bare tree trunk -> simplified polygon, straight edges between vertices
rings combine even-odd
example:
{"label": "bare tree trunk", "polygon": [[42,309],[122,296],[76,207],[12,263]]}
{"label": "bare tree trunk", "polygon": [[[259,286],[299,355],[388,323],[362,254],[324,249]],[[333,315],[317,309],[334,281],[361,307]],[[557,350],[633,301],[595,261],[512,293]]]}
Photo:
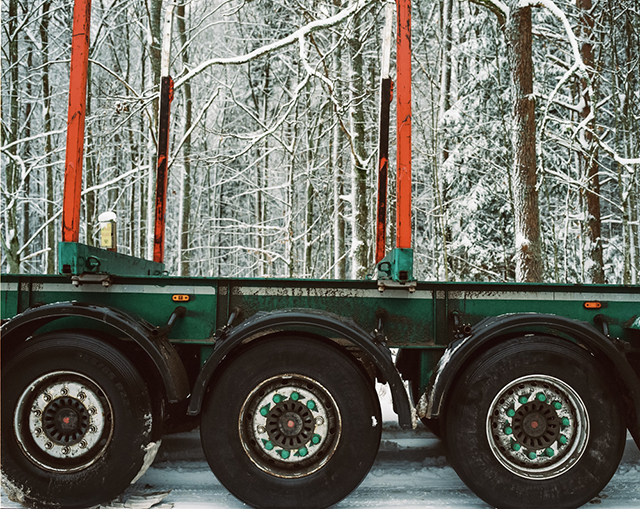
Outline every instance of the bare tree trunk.
{"label": "bare tree trunk", "polygon": [[365,138],[365,121],[364,110],[365,88],[363,72],[364,67],[363,50],[360,32],[361,15],[357,14],[354,17],[354,27],[349,40],[351,67],[350,79],[351,131],[353,147],[352,160],[352,187],[354,220],[353,221],[353,242],[352,279],[365,279],[368,264],[368,233],[369,229],[367,195],[367,171],[363,164],[366,159]]}
{"label": "bare tree trunk", "polygon": [[[45,190],[46,204],[45,208],[47,221],[54,216],[54,171],[52,165],[52,138],[50,133],[52,128],[51,111],[52,104],[51,97],[51,89],[49,79],[49,57],[50,51],[48,34],[49,28],[51,0],[46,0],[43,4],[42,16],[39,29],[41,44],[42,76],[43,112],[43,126],[45,134]],[[44,245],[48,250],[46,256],[46,273],[55,273],[55,222],[53,221],[46,227]]]}
{"label": "bare tree trunk", "polygon": [[[190,133],[185,138],[183,146],[183,160],[184,176],[182,181],[181,214],[180,224],[179,275],[190,276],[190,219],[192,202],[191,195],[191,154],[192,150]],[[184,70],[189,67],[188,38],[185,15],[185,3],[180,3],[177,9],[177,24],[181,45],[181,57]],[[183,86],[184,106],[184,133],[188,133],[192,126],[192,96],[191,85],[188,80]]]}
{"label": "bare tree trunk", "polygon": [[[601,234],[600,190],[598,168],[598,148],[593,139],[593,131],[595,127],[595,113],[592,109],[592,99],[589,95],[589,84],[587,79],[582,79],[580,83],[582,101],[584,105],[580,113],[581,121],[587,121],[584,133],[584,138],[587,144],[584,148],[586,153],[580,155],[580,162],[586,167],[587,177],[587,215],[585,227],[587,234],[586,259],[586,276],[591,283],[604,284],[603,248]],[[576,0],[576,5],[581,11],[580,23],[582,44],[580,50],[583,62],[590,72],[592,85],[594,74],[594,64],[592,42],[592,31],[594,22],[591,12],[592,4],[591,0]],[[589,119],[593,111],[593,118]]]}
{"label": "bare tree trunk", "polygon": [[505,26],[511,74],[513,105],[513,125],[512,139],[514,151],[514,182],[516,262],[516,280],[522,282],[542,282],[543,271],[539,219],[538,192],[536,186],[536,143],[535,116],[533,91],[532,39],[531,7],[520,8],[511,1],[512,10]]}
{"label": "bare tree trunk", "polygon": [[3,242],[8,262],[10,273],[20,273],[21,258],[19,252],[19,244],[17,214],[17,194],[19,190],[19,168],[16,162],[17,152],[17,144],[19,124],[19,104],[18,100],[19,90],[19,69],[18,65],[19,49],[17,26],[18,26],[18,0],[9,0],[7,26],[8,40],[8,54],[10,85],[9,89],[10,99],[10,114],[9,129],[5,139],[8,146],[9,160],[7,164],[6,187],[7,200],[14,202],[6,208],[6,214],[5,235],[3,235]]}

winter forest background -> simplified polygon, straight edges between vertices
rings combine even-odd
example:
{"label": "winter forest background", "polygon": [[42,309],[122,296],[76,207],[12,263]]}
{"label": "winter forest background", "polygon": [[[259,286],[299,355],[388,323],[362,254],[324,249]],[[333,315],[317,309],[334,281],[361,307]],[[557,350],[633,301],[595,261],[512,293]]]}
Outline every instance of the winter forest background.
{"label": "winter forest background", "polygon": [[[475,0],[422,0],[413,2],[413,222],[416,278],[423,280],[474,281],[542,280],[546,282],[638,284],[640,274],[640,0]],[[190,0],[176,4],[171,72],[177,84],[172,109],[166,264],[171,275],[254,277],[361,278],[373,270],[381,31],[384,21],[384,1],[375,0],[291,0]],[[72,0],[2,0],[2,272],[57,272],[55,247],[60,238],[72,12]],[[99,245],[97,215],[110,210],[118,215],[118,249],[122,253],[151,258],[152,229],[162,17],[167,3],[160,0],[93,0],[84,174],[81,242]],[[513,60],[531,35],[532,93],[523,88]],[[515,273],[523,247],[540,251],[534,274]],[[273,44],[302,28],[303,35],[290,44],[248,60],[239,57]],[[353,11],[344,21],[308,29],[315,20],[327,20],[350,7]],[[518,121],[524,103],[536,109],[528,124]],[[390,173],[395,171],[393,121]],[[523,231],[539,231],[539,238],[523,236]],[[522,171],[529,171],[529,186],[524,184]]]}

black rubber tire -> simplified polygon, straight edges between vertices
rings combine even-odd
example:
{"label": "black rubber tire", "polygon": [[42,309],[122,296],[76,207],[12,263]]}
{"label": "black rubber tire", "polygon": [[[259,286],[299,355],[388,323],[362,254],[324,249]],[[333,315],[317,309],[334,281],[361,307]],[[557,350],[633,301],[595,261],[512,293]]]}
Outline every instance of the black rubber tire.
{"label": "black rubber tire", "polygon": [[[27,341],[2,368],[2,479],[5,490],[10,497],[31,507],[86,508],[110,501],[125,490],[140,471],[145,457],[145,447],[149,444],[152,431],[151,402],[142,377],[125,356],[113,347],[85,334],[74,332],[55,332]],[[111,437],[102,434],[93,463],[72,472],[64,472],[66,459],[54,465],[61,471],[52,471],[31,460],[19,444],[14,429],[14,414],[21,400],[28,401],[29,396],[22,396],[33,381],[50,376],[56,381],[74,381],[71,373],[86,377],[111,409],[105,420]],[[33,436],[26,425],[22,428],[26,437]],[[63,375],[50,375],[62,371]]]}
{"label": "black rubber tire", "polygon": [[[513,509],[517,508],[558,509],[578,507],[588,502],[604,488],[615,472],[624,450],[626,434],[617,399],[602,368],[588,352],[570,342],[548,337],[524,337],[498,345],[479,356],[460,376],[448,403],[445,419],[445,438],[449,459],[458,474],[471,490],[493,507]],[[558,379],[574,390],[582,400],[588,413],[590,432],[583,454],[569,469],[552,478],[536,479],[526,478],[509,471],[496,458],[489,444],[486,427],[489,408],[500,391],[511,382],[527,375],[546,375]]]}
{"label": "black rubber tire", "polygon": [[[325,508],[339,502],[356,488],[368,473],[376,457],[381,435],[381,417],[379,401],[371,383],[351,359],[331,346],[305,338],[287,338],[263,341],[234,360],[212,384],[203,409],[201,424],[201,438],[206,458],[214,474],[229,491],[245,503],[258,508]],[[300,478],[280,478],[255,466],[242,444],[238,424],[243,404],[254,389],[268,379],[291,373],[308,377],[321,384],[334,399],[341,415],[342,427],[335,451],[328,461],[317,470]]]}

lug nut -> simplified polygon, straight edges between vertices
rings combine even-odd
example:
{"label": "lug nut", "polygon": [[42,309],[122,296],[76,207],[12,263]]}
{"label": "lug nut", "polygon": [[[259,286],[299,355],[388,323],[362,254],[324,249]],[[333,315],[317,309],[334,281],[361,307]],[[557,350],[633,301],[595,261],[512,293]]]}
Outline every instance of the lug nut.
{"label": "lug nut", "polygon": [[507,416],[512,417],[514,417],[516,412],[515,411],[513,408],[511,408],[506,411]]}
{"label": "lug nut", "polygon": [[82,440],[79,445],[79,447],[83,449],[87,447],[88,444],[87,443],[85,440]]}
{"label": "lug nut", "polygon": [[265,433],[266,432],[266,428],[264,426],[260,425],[257,428],[257,432],[261,434]]}
{"label": "lug nut", "polygon": [[507,435],[511,435],[513,433],[513,429],[509,426],[506,426],[504,429],[504,433]]}
{"label": "lug nut", "polygon": [[523,405],[527,403],[528,401],[528,397],[524,396],[520,396],[519,399],[519,403]]}
{"label": "lug nut", "polygon": [[313,444],[318,444],[321,440],[321,436],[315,433],[311,440]]}
{"label": "lug nut", "polygon": [[68,455],[70,452],[70,447],[66,446],[62,449],[63,454]]}
{"label": "lug nut", "polygon": [[536,459],[537,456],[535,452],[529,452],[528,455],[528,457],[532,460]]}
{"label": "lug nut", "polygon": [[545,402],[547,398],[546,397],[544,393],[538,393],[536,396],[537,400],[541,402]]}
{"label": "lug nut", "polygon": [[43,396],[44,401],[46,402],[50,402],[52,398],[49,394],[45,393]]}
{"label": "lug nut", "polygon": [[78,393],[77,397],[81,400],[82,400],[86,399],[86,395],[85,392],[82,391]]}
{"label": "lug nut", "polygon": [[34,415],[37,417],[39,417],[43,414],[42,413],[39,409],[35,409],[34,411]]}
{"label": "lug nut", "polygon": [[267,441],[264,445],[266,449],[270,451],[273,450],[274,446],[274,445],[271,441]]}
{"label": "lug nut", "polygon": [[97,409],[94,407],[90,407],[92,408],[88,408],[90,409],[88,410],[91,415],[95,415],[97,413]]}
{"label": "lug nut", "polygon": [[53,445],[51,442],[47,442],[45,445],[45,448],[48,449],[52,449]]}
{"label": "lug nut", "polygon": [[566,445],[568,442],[568,438],[566,436],[562,435],[561,434],[558,440],[561,445]]}
{"label": "lug nut", "polygon": [[67,396],[69,393],[68,389],[65,386],[63,389],[62,387],[61,393],[63,396]]}
{"label": "lug nut", "polygon": [[309,410],[315,410],[316,408],[316,404],[313,400],[309,400],[306,405],[307,406]]}
{"label": "lug nut", "polygon": [[318,426],[320,426],[324,424],[324,420],[322,416],[317,416],[315,419],[315,424]]}
{"label": "lug nut", "polygon": [[562,408],[562,404],[558,401],[555,401],[552,406],[556,410],[560,410]]}
{"label": "lug nut", "polygon": [[283,400],[283,396],[279,394],[275,394],[272,399],[274,403],[278,404],[279,403]]}
{"label": "lug nut", "polygon": [[567,417],[563,417],[561,423],[562,421],[562,426],[566,426],[565,427],[570,425],[570,421]]}
{"label": "lug nut", "polygon": [[41,428],[37,428],[34,432],[36,436],[36,437],[42,434],[42,430]]}
{"label": "lug nut", "polygon": [[553,457],[555,453],[553,449],[551,448],[546,448],[545,452],[546,456],[551,457]]}
{"label": "lug nut", "polygon": [[303,447],[298,450],[298,454],[303,457],[307,455],[308,453],[308,451],[306,447]]}
{"label": "lug nut", "polygon": [[88,431],[91,433],[96,433],[98,431],[96,426],[93,425],[89,427]]}
{"label": "lug nut", "polygon": [[270,406],[271,405],[267,404],[260,409],[260,414],[264,417],[266,417],[267,416],[269,412]]}
{"label": "lug nut", "polygon": [[521,447],[521,445],[519,443],[515,442],[512,445],[512,449],[516,452],[520,451]]}
{"label": "lug nut", "polygon": [[288,459],[290,455],[290,452],[286,450],[281,450],[283,451],[279,451],[282,458],[284,459]]}
{"label": "lug nut", "polygon": [[300,395],[299,393],[294,391],[290,396],[293,401],[298,401],[300,397]]}

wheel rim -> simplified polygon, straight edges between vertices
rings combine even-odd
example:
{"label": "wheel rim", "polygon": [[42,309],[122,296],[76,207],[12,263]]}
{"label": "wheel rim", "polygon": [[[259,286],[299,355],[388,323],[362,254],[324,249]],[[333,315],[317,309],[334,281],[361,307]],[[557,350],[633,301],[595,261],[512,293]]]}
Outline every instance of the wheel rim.
{"label": "wheel rim", "polygon": [[306,376],[297,374],[287,374],[271,378],[260,383],[246,398],[241,409],[239,419],[240,438],[244,449],[253,463],[262,470],[277,477],[288,478],[297,478],[309,475],[324,466],[334,453],[338,445],[342,429],[340,412],[331,394],[318,382]]}
{"label": "wheel rim", "polygon": [[585,452],[590,434],[588,413],[585,404],[577,393],[563,381],[554,377],[540,374],[523,377],[509,383],[501,390],[490,405],[486,423],[487,438],[494,455],[503,466],[518,476],[530,479],[549,479],[560,475],[574,466]]}
{"label": "wheel rim", "polygon": [[103,390],[91,379],[78,373],[66,371],[58,371],[44,375],[33,382],[19,395],[14,416],[14,433],[23,452],[32,462],[44,469],[57,472],[72,472],[84,469],[97,461],[103,454],[111,439],[113,428],[112,408]]}

